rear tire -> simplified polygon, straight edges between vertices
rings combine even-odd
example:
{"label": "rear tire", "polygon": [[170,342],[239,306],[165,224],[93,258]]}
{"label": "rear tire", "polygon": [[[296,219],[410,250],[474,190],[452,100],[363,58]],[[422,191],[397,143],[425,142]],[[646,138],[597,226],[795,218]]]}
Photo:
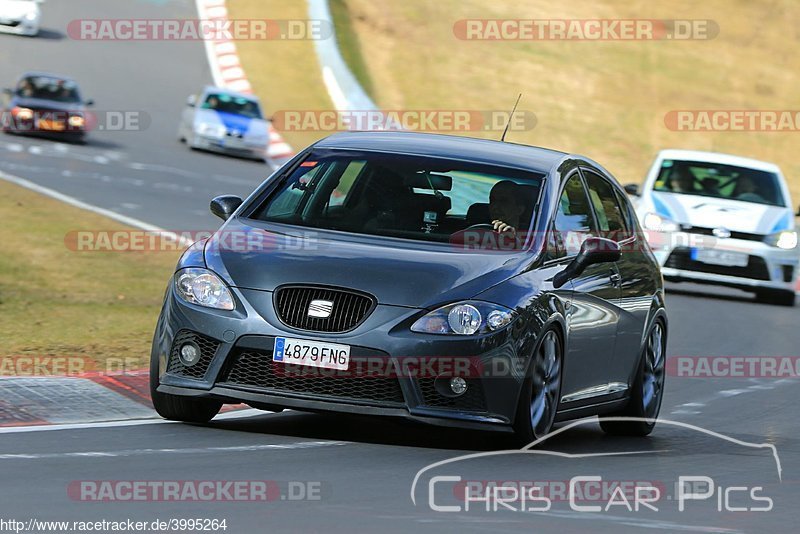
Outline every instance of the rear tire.
{"label": "rear tire", "polygon": [[558,333],[553,328],[542,333],[542,340],[536,350],[526,378],[523,383],[514,424],[514,431],[519,442],[524,446],[549,434],[554,423],[560,399],[563,358],[563,343]]}
{"label": "rear tire", "polygon": [[775,305],[791,307],[795,306],[795,292],[788,290],[776,290],[764,289],[756,291],[756,299],[758,302]]}
{"label": "rear tire", "polygon": [[[650,329],[643,353],[639,359],[638,368],[631,393],[631,397],[626,407],[619,411],[600,416],[600,425],[603,431],[612,435],[641,436],[649,435],[654,428],[660,409],[663,396],[665,374],[666,346],[666,332],[661,321],[656,320]],[[628,421],[609,421],[603,417],[629,417],[639,419]]]}
{"label": "rear tire", "polygon": [[164,418],[170,420],[194,423],[207,423],[219,412],[222,406],[222,402],[206,399],[199,399],[158,392],[159,379],[158,356],[154,353],[151,357],[150,376],[150,390],[152,403],[157,413]]}

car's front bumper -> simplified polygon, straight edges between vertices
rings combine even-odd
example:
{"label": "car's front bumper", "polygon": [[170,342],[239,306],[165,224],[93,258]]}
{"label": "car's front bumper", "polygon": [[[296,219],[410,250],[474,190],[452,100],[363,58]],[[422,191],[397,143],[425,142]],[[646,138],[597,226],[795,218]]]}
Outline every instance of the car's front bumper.
{"label": "car's front bumper", "polygon": [[12,20],[0,21],[0,32],[26,36],[36,36],[40,30],[39,20],[17,19],[19,20]]}
{"label": "car's front bumper", "polygon": [[[795,291],[800,267],[800,251],[796,248],[792,250],[786,250],[771,246],[764,242],[731,238],[723,239],[710,236],[680,232],[668,233],[650,232],[647,237],[652,249],[661,266],[662,273],[665,279],[675,281],[687,281],[725,286],[748,290],[771,289]],[[747,266],[720,265],[699,261],[693,257],[693,251],[706,249],[747,255],[748,261]]]}
{"label": "car's front bumper", "polygon": [[251,142],[237,138],[222,138],[210,137],[195,133],[192,142],[192,147],[196,149],[209,151],[246,158],[262,160],[266,158],[266,147],[264,144]]}
{"label": "car's front bumper", "polygon": [[[229,403],[246,403],[259,408],[288,408],[302,410],[393,416],[452,426],[509,430],[515,414],[525,364],[518,355],[523,353],[513,325],[493,334],[474,338],[417,334],[409,331],[407,326],[422,310],[394,306],[378,305],[365,322],[347,334],[331,334],[297,331],[283,325],[273,312],[271,292],[232,288],[238,308],[230,313],[207,309],[185,303],[169,288],[153,342],[153,357],[158,369],[159,392],[187,396],[213,398]],[[351,362],[380,362],[376,367],[360,367],[386,370],[386,374],[331,376],[322,369],[318,375],[292,376],[290,371],[282,373],[282,364],[271,361],[275,336],[282,336],[351,345]],[[453,398],[440,395],[435,376],[449,377],[446,370],[466,368],[465,360],[469,361],[468,390],[463,396]],[[199,343],[203,357],[196,365],[185,369],[177,356],[178,347],[188,339]],[[438,363],[425,367],[432,359]]]}

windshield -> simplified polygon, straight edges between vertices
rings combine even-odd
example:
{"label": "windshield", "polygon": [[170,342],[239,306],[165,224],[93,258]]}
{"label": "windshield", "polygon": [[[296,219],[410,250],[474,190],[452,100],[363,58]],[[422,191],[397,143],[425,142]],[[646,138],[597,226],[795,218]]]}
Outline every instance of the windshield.
{"label": "windshield", "polygon": [[225,94],[214,94],[209,94],[202,105],[202,108],[209,109],[224,113],[228,113],[245,117],[258,119],[262,118],[261,112],[259,106],[255,101],[242,97],[237,97]]}
{"label": "windshield", "polygon": [[81,101],[76,83],[72,81],[44,76],[31,76],[22,79],[19,83],[16,90],[17,95],[24,98],[33,98],[42,99],[66,103],[78,103]]}
{"label": "windshield", "polygon": [[785,206],[779,178],[775,173],[736,166],[705,162],[670,160],[664,160],[653,190],[683,194],[689,194],[779,206]]}
{"label": "windshield", "polygon": [[329,150],[316,150],[252,213],[256,219],[308,227],[443,243],[474,250],[521,250],[525,245],[529,227],[536,208],[544,174],[451,160],[392,154]]}

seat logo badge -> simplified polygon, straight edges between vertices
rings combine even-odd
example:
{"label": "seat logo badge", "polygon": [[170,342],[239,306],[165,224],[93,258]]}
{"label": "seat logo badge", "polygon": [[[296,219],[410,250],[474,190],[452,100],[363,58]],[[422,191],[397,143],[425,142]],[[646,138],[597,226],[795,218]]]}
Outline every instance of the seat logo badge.
{"label": "seat logo badge", "polygon": [[322,318],[326,318],[330,317],[333,307],[333,302],[325,300],[312,300],[309,305],[307,315],[310,317]]}
{"label": "seat logo badge", "polygon": [[723,239],[728,238],[731,236],[731,231],[726,228],[720,227],[718,228],[714,228],[712,231],[713,235],[714,235],[719,238]]}

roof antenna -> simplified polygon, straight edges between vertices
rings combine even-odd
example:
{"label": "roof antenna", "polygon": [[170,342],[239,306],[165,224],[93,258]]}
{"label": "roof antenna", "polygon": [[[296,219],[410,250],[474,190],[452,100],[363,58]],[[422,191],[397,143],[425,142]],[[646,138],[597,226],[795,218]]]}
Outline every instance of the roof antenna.
{"label": "roof antenna", "polygon": [[510,114],[506,125],[502,135],[500,141],[503,142],[505,141],[505,137],[509,128],[511,120],[519,102],[521,98],[522,94],[523,93],[519,93],[518,97],[512,109]]}

